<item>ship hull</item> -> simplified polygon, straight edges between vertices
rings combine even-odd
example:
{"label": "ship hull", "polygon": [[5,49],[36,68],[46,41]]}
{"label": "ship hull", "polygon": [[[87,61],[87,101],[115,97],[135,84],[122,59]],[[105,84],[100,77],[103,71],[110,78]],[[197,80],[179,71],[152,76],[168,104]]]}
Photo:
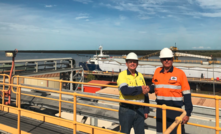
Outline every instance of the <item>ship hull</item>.
{"label": "ship hull", "polygon": [[[214,65],[204,65],[197,63],[173,63],[173,66],[183,70],[187,77],[198,78],[215,78],[215,80],[218,76],[220,80],[221,72],[221,67],[218,65],[212,66]],[[100,67],[102,71],[110,71],[119,72],[124,70],[128,68],[127,67],[124,59],[113,59],[111,60],[99,61],[99,67]],[[137,68],[137,71],[143,74],[146,74],[153,75],[156,69],[157,68],[162,66],[162,63],[160,62],[153,62],[143,61],[139,61],[139,64]]]}
{"label": "ship hull", "polygon": [[91,71],[95,70],[102,71],[99,66],[100,65],[92,64],[88,64],[85,62],[80,62],[79,65],[81,68],[82,66],[84,70],[88,70]]}

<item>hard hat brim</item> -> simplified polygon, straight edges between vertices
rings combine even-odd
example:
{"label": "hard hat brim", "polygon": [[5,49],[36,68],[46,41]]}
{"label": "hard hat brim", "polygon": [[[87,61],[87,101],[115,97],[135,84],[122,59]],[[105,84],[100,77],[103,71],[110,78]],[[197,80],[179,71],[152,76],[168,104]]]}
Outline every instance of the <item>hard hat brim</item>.
{"label": "hard hat brim", "polygon": [[173,55],[172,57],[170,56],[159,56],[159,58],[173,58]]}

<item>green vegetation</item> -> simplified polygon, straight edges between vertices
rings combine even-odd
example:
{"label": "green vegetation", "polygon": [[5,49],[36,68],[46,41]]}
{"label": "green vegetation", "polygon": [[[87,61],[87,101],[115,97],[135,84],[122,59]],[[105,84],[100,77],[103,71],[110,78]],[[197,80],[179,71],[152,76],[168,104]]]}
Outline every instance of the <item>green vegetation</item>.
{"label": "green vegetation", "polygon": [[87,76],[87,81],[95,80],[96,78],[94,75],[90,74]]}

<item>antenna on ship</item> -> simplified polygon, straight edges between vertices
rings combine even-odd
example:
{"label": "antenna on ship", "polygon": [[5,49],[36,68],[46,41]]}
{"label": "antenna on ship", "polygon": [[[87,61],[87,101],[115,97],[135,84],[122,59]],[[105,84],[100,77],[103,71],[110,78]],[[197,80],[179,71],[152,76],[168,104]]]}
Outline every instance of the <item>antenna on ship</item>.
{"label": "antenna on ship", "polygon": [[100,51],[100,55],[103,55],[102,49],[104,48],[100,45],[99,47]]}

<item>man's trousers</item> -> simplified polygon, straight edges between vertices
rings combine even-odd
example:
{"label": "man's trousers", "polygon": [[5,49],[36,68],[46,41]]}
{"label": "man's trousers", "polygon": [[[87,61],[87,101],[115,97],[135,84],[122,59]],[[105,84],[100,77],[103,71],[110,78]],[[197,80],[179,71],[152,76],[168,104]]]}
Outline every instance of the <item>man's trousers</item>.
{"label": "man's trousers", "polygon": [[130,131],[133,126],[135,134],[144,134],[144,119],[145,121],[144,114],[144,107],[140,107],[136,109],[125,107],[120,106],[119,111],[119,120],[121,127],[121,132],[128,134],[130,134]]}

